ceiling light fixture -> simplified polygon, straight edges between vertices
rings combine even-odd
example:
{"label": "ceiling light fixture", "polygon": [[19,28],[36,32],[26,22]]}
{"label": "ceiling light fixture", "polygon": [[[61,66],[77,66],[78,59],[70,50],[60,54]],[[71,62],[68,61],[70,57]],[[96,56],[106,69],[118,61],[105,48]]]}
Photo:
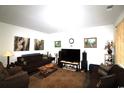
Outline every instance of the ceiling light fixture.
{"label": "ceiling light fixture", "polygon": [[83,14],[82,9],[82,7],[77,5],[73,6],[74,5],[65,5],[63,8],[63,5],[55,5],[53,6],[54,5],[45,7],[44,12],[43,10],[42,18],[45,23],[54,28],[61,29],[69,29],[73,27],[74,30],[74,28],[78,28],[82,25],[80,25],[82,21],[80,21],[84,19],[81,19],[84,17],[82,16],[86,13]]}

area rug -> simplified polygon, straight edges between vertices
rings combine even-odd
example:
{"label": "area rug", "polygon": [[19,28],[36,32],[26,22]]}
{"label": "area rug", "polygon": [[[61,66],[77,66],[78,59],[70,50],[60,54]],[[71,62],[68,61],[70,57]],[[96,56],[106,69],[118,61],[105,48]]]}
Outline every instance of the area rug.
{"label": "area rug", "polygon": [[45,78],[57,70],[57,68],[56,68],[54,69],[53,69],[48,72],[47,73],[45,76],[41,75],[40,72],[38,72],[32,75],[35,77],[39,79],[41,79]]}
{"label": "area rug", "polygon": [[39,79],[33,76],[30,77],[30,82],[29,87],[34,88],[80,88],[84,87],[86,79],[86,75],[85,72],[75,72],[67,70],[62,69],[58,69],[58,70],[51,74],[47,77],[42,79]]}
{"label": "area rug", "polygon": [[31,76],[33,76],[39,79],[43,79],[44,77],[42,75],[41,76],[39,72],[36,73]]}

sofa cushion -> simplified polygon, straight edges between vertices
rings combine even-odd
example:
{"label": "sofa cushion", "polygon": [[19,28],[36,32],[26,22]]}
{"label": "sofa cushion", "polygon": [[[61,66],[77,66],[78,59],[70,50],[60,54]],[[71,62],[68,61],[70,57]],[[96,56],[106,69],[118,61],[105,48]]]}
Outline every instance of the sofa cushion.
{"label": "sofa cushion", "polygon": [[115,65],[111,68],[110,73],[112,73],[117,74],[121,72],[124,72],[124,69],[121,67],[117,65]]}
{"label": "sofa cushion", "polygon": [[103,76],[105,76],[109,74],[103,69],[99,68],[98,71],[98,73]]}
{"label": "sofa cushion", "polygon": [[116,75],[118,75],[117,78],[118,83],[118,87],[124,87],[124,72],[121,72]]}
{"label": "sofa cushion", "polygon": [[111,68],[110,73],[116,74],[117,77],[118,87],[124,87],[124,69],[118,65],[115,65]]}
{"label": "sofa cushion", "polygon": [[114,74],[110,75],[104,76],[100,78],[96,85],[96,87],[105,88],[111,88],[118,87],[116,79],[116,75]]}

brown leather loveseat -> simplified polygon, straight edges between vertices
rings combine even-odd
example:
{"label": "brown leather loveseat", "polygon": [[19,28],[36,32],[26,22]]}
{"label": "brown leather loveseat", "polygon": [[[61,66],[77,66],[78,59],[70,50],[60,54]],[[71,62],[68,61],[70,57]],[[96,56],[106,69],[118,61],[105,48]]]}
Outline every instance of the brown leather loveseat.
{"label": "brown leather loveseat", "polygon": [[91,88],[99,88],[97,87],[104,88],[111,88],[124,87],[124,69],[118,65],[114,64],[116,65],[113,65],[106,69],[103,68],[99,65],[94,64],[90,64],[89,67],[89,81],[90,79],[88,87]]}

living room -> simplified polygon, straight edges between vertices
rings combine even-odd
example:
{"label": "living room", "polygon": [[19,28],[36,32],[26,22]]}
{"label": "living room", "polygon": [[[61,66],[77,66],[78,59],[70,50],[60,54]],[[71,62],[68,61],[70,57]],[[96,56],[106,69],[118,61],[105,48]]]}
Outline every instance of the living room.
{"label": "living room", "polygon": [[[82,19],[81,15],[79,10],[80,10],[80,6],[76,6],[76,7],[75,9],[73,6],[62,8],[61,7],[63,6],[58,6],[56,7],[62,11],[60,12],[58,12],[56,8],[54,5],[54,7],[48,6],[45,12],[43,10],[45,16],[43,16],[42,20],[50,23],[41,23],[41,31],[35,30],[33,29],[39,29],[38,24],[32,24],[32,30],[29,25],[29,27],[25,27],[25,23],[28,26],[26,23],[31,23],[29,19],[35,15],[29,16],[28,13],[32,13],[31,9],[34,7],[34,11],[33,9],[34,14],[36,14],[36,9],[38,9],[38,7],[40,7],[44,9],[44,6],[32,6],[27,6],[16,6],[12,5],[14,6],[0,6],[0,13],[1,11],[0,18],[0,43],[1,41],[0,50],[0,60],[4,66],[5,68],[7,65],[7,57],[4,56],[4,52],[9,51],[13,53],[12,57],[11,55],[10,57],[9,64],[17,62],[17,57],[19,57],[23,55],[28,54],[38,53],[48,55],[55,58],[57,53],[58,56],[61,49],[80,49],[80,61],[83,61],[82,54],[85,51],[87,53],[87,57],[88,65],[87,70],[89,70],[89,65],[91,64],[95,64],[100,65],[100,64],[105,62],[105,54],[106,50],[104,49],[107,42],[109,41],[109,42],[113,41],[114,43],[116,27],[118,23],[120,23],[124,16],[124,6],[116,6],[118,5],[111,6],[112,10],[107,10],[105,9],[109,6],[108,5],[104,5],[94,6],[91,5],[87,6],[81,6],[89,10],[89,14],[90,16],[90,12],[95,13],[92,11],[102,11],[100,16],[102,15],[105,17],[100,19],[98,15],[97,18],[95,15],[90,18],[95,18],[92,20],[89,18],[92,24],[92,27],[90,23],[89,26],[85,27],[79,27],[82,25],[80,20],[83,20],[85,23],[87,19]],[[20,51],[15,50],[15,39],[20,37],[27,38],[31,39],[29,41],[29,46],[28,50]],[[94,39],[94,37],[96,41],[96,45],[94,49],[94,47],[86,48],[85,45],[84,40],[89,38]],[[35,50],[35,43],[34,41],[35,39],[44,41],[44,45],[42,49],[40,50]],[[27,15],[23,20],[18,17],[22,16],[25,17],[22,15]],[[24,21],[24,25],[18,26],[22,23],[17,23],[20,22]],[[38,18],[37,20],[32,19],[35,20],[32,22],[38,22]],[[55,42],[58,42],[59,40],[59,44],[57,46]],[[74,11],[69,12],[69,9],[71,9]],[[95,20],[97,20],[98,18],[98,24]],[[59,13],[55,14],[53,14],[57,12],[56,11]],[[25,20],[26,17],[30,17],[26,19]],[[78,9],[79,8],[78,12],[76,8]],[[39,18],[39,15],[36,16]],[[119,65],[123,65],[123,62],[122,64]],[[81,67],[80,65],[79,70]],[[26,11],[21,11],[24,10]],[[49,11],[50,13],[47,12]],[[50,19],[52,20],[47,20]],[[100,22],[103,21],[105,22]]]}
{"label": "living room", "polygon": [[[0,50],[1,55],[6,51],[9,50],[14,52],[14,56],[11,57],[11,62],[16,61],[16,57],[22,55],[22,54],[35,53],[46,53],[47,55],[47,52],[51,53],[52,56],[55,56],[54,53],[58,53],[59,50],[63,48],[77,49],[81,49],[81,51],[82,53],[85,49],[88,53],[88,60],[89,64],[92,63],[101,64],[99,63],[104,62],[104,48],[107,41],[113,41],[114,39],[114,33],[115,29],[113,24],[107,24],[98,26],[81,28],[82,29],[76,28],[72,28],[66,29],[63,31],[59,31],[59,29],[57,33],[47,33],[41,32],[34,30],[18,26],[13,25],[11,24],[7,24],[2,22],[0,23],[1,29],[1,34],[0,38],[1,42],[6,42],[1,45],[2,48]],[[30,42],[29,51],[13,51],[14,49],[14,40],[16,36],[28,38],[30,38]],[[84,48],[84,38],[93,38],[96,37],[97,39],[97,48]],[[37,50],[35,52],[34,47],[34,39],[44,40],[44,50],[41,51]],[[55,47],[54,44],[55,41],[61,41],[61,47]],[[71,47],[71,44],[69,43],[69,39],[72,38],[74,39],[74,42]],[[1,62],[2,61],[4,61],[5,66],[6,64],[6,58],[1,56]],[[107,6],[103,6],[104,9]],[[92,7],[91,5],[91,7],[89,6],[91,9]],[[13,12],[12,9],[11,11]],[[105,37],[107,38],[102,38]],[[98,7],[100,7],[99,5]],[[64,35],[64,39],[63,37]],[[94,54],[95,52],[95,56]]]}

